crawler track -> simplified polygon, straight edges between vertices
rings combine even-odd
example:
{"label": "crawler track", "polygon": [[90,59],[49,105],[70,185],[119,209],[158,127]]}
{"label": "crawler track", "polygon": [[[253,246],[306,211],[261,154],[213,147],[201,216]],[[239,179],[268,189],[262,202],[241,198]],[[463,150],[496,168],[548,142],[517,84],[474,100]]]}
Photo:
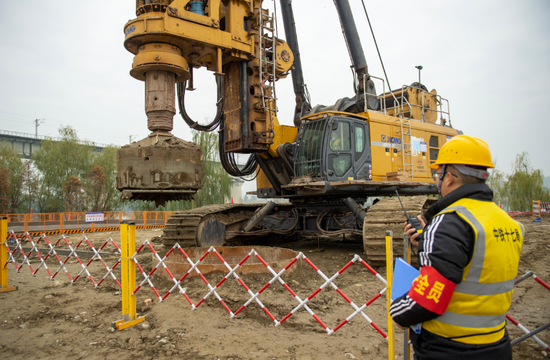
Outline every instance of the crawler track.
{"label": "crawler track", "polygon": [[[363,228],[363,242],[364,248],[369,264],[377,266],[386,265],[386,257],[385,234],[386,230],[392,230],[394,239],[393,244],[394,257],[402,257],[404,252],[404,244],[403,237],[406,218],[397,197],[383,199],[368,209]],[[418,196],[402,198],[403,205],[409,216],[413,216],[422,215],[437,199],[432,197]],[[416,257],[412,254],[410,262],[416,263]],[[416,253],[416,245],[412,248]]]}
{"label": "crawler track", "polygon": [[[169,218],[163,232],[163,243],[167,246],[172,246],[177,242],[183,247],[188,247],[203,246],[200,237],[198,233],[200,225],[209,219],[213,218],[227,225],[239,223],[249,219],[254,213],[264,203],[258,203],[254,204],[223,204],[209,205],[197,208],[176,213]],[[227,245],[238,245],[236,243]]]}

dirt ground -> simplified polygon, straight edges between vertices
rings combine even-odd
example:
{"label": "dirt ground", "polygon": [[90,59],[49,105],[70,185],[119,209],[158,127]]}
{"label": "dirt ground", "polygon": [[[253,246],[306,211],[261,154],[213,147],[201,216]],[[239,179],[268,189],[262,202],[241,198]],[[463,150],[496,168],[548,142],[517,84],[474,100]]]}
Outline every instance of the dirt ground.
{"label": "dirt ground", "polygon": [[[161,303],[148,285],[136,292],[138,315],[146,315],[146,321],[123,331],[113,330],[111,323],[122,318],[120,288],[110,276],[96,289],[84,272],[72,285],[62,269],[52,282],[43,266],[34,277],[26,264],[18,274],[12,264],[8,264],[9,285],[18,287],[17,291],[0,293],[0,356],[4,359],[55,358],[76,359],[154,359],[171,357],[197,359],[387,359],[388,345],[384,338],[362,317],[358,315],[330,336],[308,312],[302,308],[280,326],[276,326],[257,304],[253,303],[232,319],[219,301],[212,295],[194,311],[182,294],[174,292]],[[545,282],[550,283],[550,221],[547,217],[540,223],[532,223],[529,217],[518,219],[527,227],[518,276],[530,269]],[[534,329],[550,321],[550,292],[530,278],[517,285],[509,314],[529,329]],[[320,246],[325,251],[317,252],[318,243],[315,239],[293,238],[284,247],[303,252],[327,276],[332,276],[357,254],[363,256],[362,245],[355,243],[333,242],[321,239]],[[360,306],[379,292],[384,285],[360,264],[354,264],[338,277],[334,283],[353,301]],[[328,327],[333,328],[354,312],[352,308],[333,288],[327,287],[310,300],[309,307]],[[324,282],[305,261],[298,261],[295,270],[285,277],[285,281],[304,300]],[[296,306],[297,302],[281,284],[276,282],[260,295],[259,299],[279,321]],[[234,313],[249,297],[241,285],[232,277],[219,287],[218,293]],[[541,359],[548,356],[534,340],[530,339],[513,347],[514,359]],[[198,276],[185,280],[182,285],[195,305],[209,291],[206,285]],[[385,296],[370,304],[365,313],[386,332],[387,328]],[[265,275],[243,276],[244,283],[255,293],[272,278]],[[97,249],[111,236],[119,244],[119,233],[92,233],[89,238]],[[106,272],[100,261],[93,261],[89,267],[92,277],[99,282]],[[137,231],[137,246],[161,234],[159,230]],[[153,262],[151,252],[145,249],[139,260],[146,271],[150,271]],[[153,281],[162,297],[171,286],[170,282],[154,277]],[[66,264],[73,280],[83,267],[73,258]],[[396,330],[396,358],[402,358],[402,330]],[[508,329],[513,340],[523,334],[517,327],[508,322]],[[223,274],[211,274],[206,277],[213,287],[222,279]],[[52,274],[59,268],[59,264],[51,258],[46,262]],[[550,344],[550,330],[545,330],[538,335],[545,343]],[[119,257],[108,254],[104,259],[111,268]],[[40,263],[35,254],[30,260],[34,270]],[[71,245],[76,246],[81,236],[70,236]],[[386,272],[384,267],[375,269],[385,278]],[[114,247],[109,244],[103,250],[113,253]],[[146,299],[154,299],[151,306],[145,304]],[[140,283],[143,278],[139,273],[136,280]],[[82,262],[87,263],[89,258],[82,256]],[[51,236],[49,241],[56,241],[58,237]],[[119,268],[114,273],[120,278]]]}

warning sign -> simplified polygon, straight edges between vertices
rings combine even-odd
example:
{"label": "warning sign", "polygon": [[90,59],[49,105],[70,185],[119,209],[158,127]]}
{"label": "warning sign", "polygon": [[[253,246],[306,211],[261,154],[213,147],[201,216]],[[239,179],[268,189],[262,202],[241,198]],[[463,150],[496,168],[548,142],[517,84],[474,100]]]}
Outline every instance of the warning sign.
{"label": "warning sign", "polygon": [[86,215],[85,221],[86,223],[99,222],[104,222],[104,213],[102,212],[87,212]]}

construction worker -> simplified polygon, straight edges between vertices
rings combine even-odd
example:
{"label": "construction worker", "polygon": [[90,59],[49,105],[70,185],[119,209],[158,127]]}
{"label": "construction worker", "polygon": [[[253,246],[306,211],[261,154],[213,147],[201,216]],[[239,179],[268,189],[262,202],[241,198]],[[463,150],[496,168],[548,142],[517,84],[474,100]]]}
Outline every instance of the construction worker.
{"label": "construction worker", "polygon": [[410,225],[405,225],[405,231],[413,244],[417,244],[420,268],[420,274],[414,281],[408,293],[395,300],[390,307],[390,315],[401,328],[412,327],[411,337],[416,359],[512,359],[511,345],[506,328],[505,316],[510,306],[524,235],[524,227],[510,217],[493,202],[493,191],[484,183],[488,177],[487,168],[494,168],[488,146],[483,140],[470,136],[460,135],[453,138],[442,146],[436,162],[429,166],[437,171],[435,178],[441,198],[425,213],[426,222],[419,217],[424,230],[420,234]]}
{"label": "construction worker", "polygon": [[333,131],[331,134],[331,138],[330,145],[331,150],[336,151],[342,150],[342,143],[340,138],[338,135],[337,131]]}

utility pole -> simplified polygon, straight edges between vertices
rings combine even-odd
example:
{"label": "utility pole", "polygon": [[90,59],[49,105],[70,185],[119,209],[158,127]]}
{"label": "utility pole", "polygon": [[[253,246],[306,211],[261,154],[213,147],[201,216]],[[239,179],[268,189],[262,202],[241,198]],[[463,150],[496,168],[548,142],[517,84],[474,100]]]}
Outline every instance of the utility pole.
{"label": "utility pole", "polygon": [[137,137],[137,135],[129,135],[129,143],[131,143],[134,137],[135,139]]}
{"label": "utility pole", "polygon": [[35,137],[38,138],[38,126],[41,124],[46,120],[44,119],[36,119],[34,120],[35,128]]}

